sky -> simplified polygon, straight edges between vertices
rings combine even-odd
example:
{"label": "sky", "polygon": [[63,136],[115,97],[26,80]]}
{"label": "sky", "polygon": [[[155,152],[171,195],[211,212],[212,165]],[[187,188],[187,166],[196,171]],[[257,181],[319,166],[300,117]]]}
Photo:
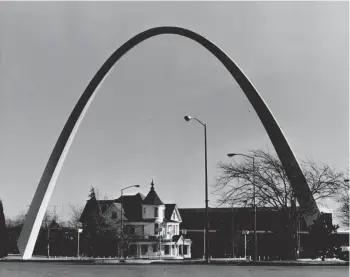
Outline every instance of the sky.
{"label": "sky", "polygon": [[[14,217],[30,204],[47,161],[63,127],[78,99],[96,72],[113,51],[134,35],[151,27],[170,25],[188,28],[205,36],[226,52],[248,76],[275,116],[297,157],[302,160],[308,158],[320,163],[325,163],[337,170],[346,170],[349,165],[349,10],[347,2],[74,2],[0,2],[0,197],[3,201],[5,216]],[[64,219],[70,218],[71,206],[84,206],[91,186],[97,186],[100,198],[119,198],[121,188],[131,185],[140,185],[139,189],[128,189],[125,194],[148,193],[153,178],[157,194],[166,203],[177,203],[180,208],[204,207],[204,139],[202,126],[194,121],[184,122],[184,115],[194,116],[207,124],[208,146],[208,179],[211,187],[220,173],[217,168],[217,163],[229,161],[226,154],[230,152],[246,153],[251,149],[263,148],[275,153],[268,136],[254,110],[235,81],[215,57],[190,39],[172,35],[162,35],[148,40],[134,48],[116,64],[99,90],[80,127],[63,166],[48,208],[54,210]],[[209,206],[217,206],[217,197],[209,194]],[[327,202],[331,209],[337,208],[333,202]]]}

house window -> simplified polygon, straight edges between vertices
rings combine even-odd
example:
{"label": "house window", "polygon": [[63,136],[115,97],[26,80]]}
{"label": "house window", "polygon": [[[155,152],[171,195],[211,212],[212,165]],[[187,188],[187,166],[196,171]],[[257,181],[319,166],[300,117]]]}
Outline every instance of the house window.
{"label": "house window", "polygon": [[126,234],[132,234],[130,235],[135,234],[135,227],[133,226],[126,226],[128,227],[124,229],[126,229],[125,232],[126,230]]}
{"label": "house window", "polygon": [[140,235],[144,235],[145,231],[145,228],[144,227],[146,226],[142,225],[140,227]]}
{"label": "house window", "polygon": [[112,213],[112,219],[116,219],[117,217],[117,213],[118,212],[114,211]]}
{"label": "house window", "polygon": [[158,245],[157,244],[153,244],[153,252],[158,252]]}
{"label": "house window", "polygon": [[187,255],[188,253],[187,254],[188,250],[188,246],[186,245],[185,244],[183,251],[184,249],[184,255]]}
{"label": "house window", "polygon": [[154,217],[157,218],[159,214],[158,213],[158,209],[156,206],[154,209]]}
{"label": "house window", "polygon": [[154,233],[155,234],[157,235],[159,230],[158,229],[158,224],[153,225],[155,226]]}
{"label": "house window", "polygon": [[146,207],[144,207],[143,210],[144,218],[146,215]]}
{"label": "house window", "polygon": [[171,235],[172,235],[172,225],[169,225],[168,228],[168,234]]}
{"label": "house window", "polygon": [[130,245],[129,250],[130,255],[132,256],[136,256],[137,254],[137,246],[135,245]]}
{"label": "house window", "polygon": [[148,252],[148,245],[141,245],[141,254],[144,255]]}
{"label": "house window", "polygon": [[165,245],[164,252],[165,255],[169,255],[169,245]]}

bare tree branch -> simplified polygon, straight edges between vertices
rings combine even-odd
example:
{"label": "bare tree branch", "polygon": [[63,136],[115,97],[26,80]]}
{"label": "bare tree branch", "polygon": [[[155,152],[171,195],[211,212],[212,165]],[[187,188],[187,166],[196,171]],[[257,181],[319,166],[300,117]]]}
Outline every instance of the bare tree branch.
{"label": "bare tree branch", "polygon": [[[245,205],[253,203],[253,187],[255,184],[257,206],[266,206],[282,210],[290,210],[290,203],[293,201],[295,193],[292,187],[280,160],[277,157],[266,151],[260,149],[249,151],[249,154],[255,158],[255,165],[253,168],[252,159],[244,157],[239,164],[237,159],[233,159],[227,163],[222,162],[217,165],[220,172],[213,187],[214,193],[220,195],[219,201],[220,205]],[[344,173],[336,171],[326,164],[318,164],[311,160],[301,161],[302,168],[315,200],[319,201],[331,198],[336,199],[339,192],[344,187]],[[305,212],[300,209],[299,212]]]}

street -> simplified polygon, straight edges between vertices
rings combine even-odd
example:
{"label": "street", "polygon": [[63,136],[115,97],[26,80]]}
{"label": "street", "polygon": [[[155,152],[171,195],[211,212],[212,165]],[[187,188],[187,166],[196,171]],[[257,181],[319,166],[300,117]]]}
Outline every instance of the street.
{"label": "street", "polygon": [[348,276],[349,268],[345,266],[288,266],[284,267],[280,266],[225,266],[203,265],[110,265],[89,265],[46,263],[24,262],[2,262],[0,269],[0,277],[26,277],[47,276],[56,277],[65,276],[84,277],[101,276],[108,277],[112,276],[135,277],[133,276],[152,277],[164,276],[171,277],[182,277],[195,276],[208,277],[217,276],[224,277],[228,276],[239,277],[257,276],[262,277],[316,277],[329,277],[327,276],[339,277]]}

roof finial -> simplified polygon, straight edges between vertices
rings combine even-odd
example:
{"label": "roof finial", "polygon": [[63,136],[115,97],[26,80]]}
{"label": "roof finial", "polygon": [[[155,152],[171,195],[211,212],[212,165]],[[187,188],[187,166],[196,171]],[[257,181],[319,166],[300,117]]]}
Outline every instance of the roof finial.
{"label": "roof finial", "polygon": [[154,190],[154,183],[152,178],[151,186],[151,190]]}

